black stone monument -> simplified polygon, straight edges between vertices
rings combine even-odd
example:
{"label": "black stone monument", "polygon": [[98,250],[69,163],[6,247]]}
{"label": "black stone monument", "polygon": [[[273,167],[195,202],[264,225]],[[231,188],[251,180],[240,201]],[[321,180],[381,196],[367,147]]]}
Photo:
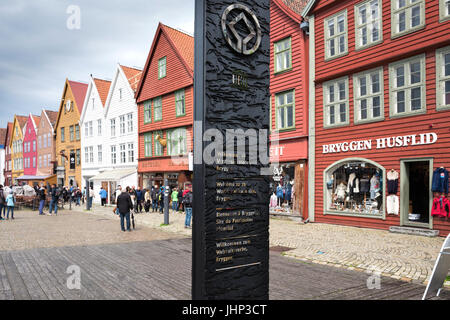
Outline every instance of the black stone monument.
{"label": "black stone monument", "polygon": [[268,147],[269,117],[270,44],[269,29],[270,7],[269,0],[250,1],[210,0],[196,0],[195,45],[194,173],[193,234],[193,270],[192,294],[194,300],[254,299],[261,300],[268,299],[269,283],[269,187],[268,178],[261,170],[268,167]]}

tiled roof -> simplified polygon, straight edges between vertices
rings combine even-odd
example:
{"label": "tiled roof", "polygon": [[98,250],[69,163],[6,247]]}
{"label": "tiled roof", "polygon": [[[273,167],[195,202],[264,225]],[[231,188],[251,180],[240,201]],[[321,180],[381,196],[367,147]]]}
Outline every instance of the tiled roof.
{"label": "tiled roof", "polygon": [[162,24],[162,26],[176,47],[183,58],[191,69],[193,72],[194,68],[194,37],[188,34],[170,27]]}
{"label": "tiled roof", "polygon": [[136,91],[140,81],[142,74],[142,70],[136,69],[137,68],[132,68],[121,65],[121,67],[131,87],[134,92]]}
{"label": "tiled roof", "polygon": [[53,127],[55,126],[57,120],[58,112],[48,110],[44,110],[50,122]]}
{"label": "tiled roof", "polygon": [[88,86],[88,84],[72,81],[68,80],[70,81],[68,81],[75,99],[79,112],[81,115],[83,109],[84,101],[86,94]]}
{"label": "tiled roof", "polygon": [[41,116],[38,116],[32,115],[34,121],[37,128],[39,126],[41,118],[39,117]]}
{"label": "tiled roof", "polygon": [[303,10],[307,4],[308,2],[308,0],[282,0],[283,3],[293,11],[298,14],[301,15]]}
{"label": "tiled roof", "polygon": [[16,115],[17,120],[21,129],[23,129],[28,120],[28,117],[26,116],[20,116]]}
{"label": "tiled roof", "polygon": [[15,125],[11,122],[8,122],[7,133],[8,131],[8,136],[6,138],[7,142],[9,139],[10,141],[12,137],[13,125]]}
{"label": "tiled roof", "polygon": [[7,129],[5,128],[0,128],[0,145],[6,145],[6,143]]}
{"label": "tiled roof", "polygon": [[104,108],[111,84],[111,81],[104,80],[95,78],[93,79],[97,88],[97,90],[101,99],[102,105]]}

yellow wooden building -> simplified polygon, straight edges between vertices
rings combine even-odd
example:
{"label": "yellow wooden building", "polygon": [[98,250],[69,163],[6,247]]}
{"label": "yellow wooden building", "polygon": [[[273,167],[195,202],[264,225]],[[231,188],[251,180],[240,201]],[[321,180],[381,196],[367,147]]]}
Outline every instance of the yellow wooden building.
{"label": "yellow wooden building", "polygon": [[81,134],[79,124],[80,119],[88,86],[88,84],[72,81],[66,79],[55,128],[55,134],[56,160],[58,164],[57,169],[57,181],[59,186],[76,186],[81,187],[83,183],[81,180]]}

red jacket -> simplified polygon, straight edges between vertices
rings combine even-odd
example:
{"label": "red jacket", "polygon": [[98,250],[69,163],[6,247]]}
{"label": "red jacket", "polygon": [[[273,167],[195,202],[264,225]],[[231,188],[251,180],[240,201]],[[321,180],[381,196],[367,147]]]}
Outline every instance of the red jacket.
{"label": "red jacket", "polygon": [[432,208],[431,215],[435,217],[450,217],[450,204],[449,200],[446,197],[442,196],[434,199]]}

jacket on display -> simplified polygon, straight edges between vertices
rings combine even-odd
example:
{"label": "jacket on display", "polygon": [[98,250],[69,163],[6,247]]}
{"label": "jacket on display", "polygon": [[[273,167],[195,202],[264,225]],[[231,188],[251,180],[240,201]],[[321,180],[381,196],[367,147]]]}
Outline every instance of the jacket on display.
{"label": "jacket on display", "polygon": [[376,198],[376,194],[380,189],[380,181],[378,176],[374,175],[370,180],[370,195],[371,199],[375,199]]}
{"label": "jacket on display", "polygon": [[272,207],[272,208],[277,206],[277,197],[274,192],[270,198],[270,207]]}
{"label": "jacket on display", "polygon": [[350,194],[359,193],[359,179],[357,178],[355,173],[351,173],[349,176],[349,178],[347,188],[347,193]]}
{"label": "jacket on display", "polygon": [[344,183],[342,183],[338,185],[335,191],[336,196],[337,194],[338,199],[343,200],[345,199],[347,187],[346,186]]}
{"label": "jacket on display", "polygon": [[449,174],[447,170],[442,167],[437,169],[433,172],[432,185],[432,192],[438,192],[448,194],[449,186]]}
{"label": "jacket on display", "polygon": [[277,188],[276,194],[278,198],[283,198],[284,192],[283,187],[279,186]]}
{"label": "jacket on display", "polygon": [[435,217],[450,217],[450,204],[449,200],[445,197],[441,196],[442,197],[436,198],[434,199],[432,208],[431,215]]}
{"label": "jacket on display", "polygon": [[389,195],[387,198],[387,213],[389,214],[393,214],[398,215],[399,213],[399,199],[397,195]]}
{"label": "jacket on display", "polygon": [[399,175],[397,171],[392,170],[387,173],[387,190],[389,195],[397,194],[398,190],[398,187]]}
{"label": "jacket on display", "polygon": [[360,190],[362,193],[366,193],[369,192],[370,188],[370,183],[369,179],[365,179],[365,178],[360,180]]}

